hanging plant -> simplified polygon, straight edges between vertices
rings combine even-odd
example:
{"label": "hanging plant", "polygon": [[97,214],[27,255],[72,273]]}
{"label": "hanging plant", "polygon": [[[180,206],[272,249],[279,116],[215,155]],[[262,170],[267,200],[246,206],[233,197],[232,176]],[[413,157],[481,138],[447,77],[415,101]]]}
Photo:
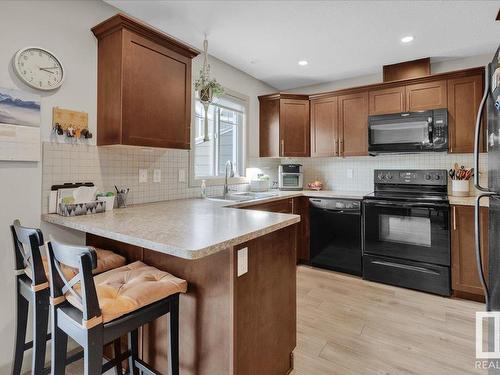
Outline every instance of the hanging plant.
{"label": "hanging plant", "polygon": [[208,110],[209,106],[215,99],[223,94],[224,90],[221,84],[217,82],[215,78],[210,79],[210,65],[208,62],[208,42],[205,38],[203,45],[204,45],[204,60],[202,69],[200,69],[199,78],[194,83],[194,87],[198,94],[200,100],[204,107],[205,116],[204,119],[204,141],[209,141],[208,122]]}
{"label": "hanging plant", "polygon": [[211,104],[214,99],[220,96],[225,92],[221,84],[217,82],[215,78],[211,79],[207,78],[203,73],[203,68],[200,72],[200,77],[196,80],[194,85],[195,89],[198,93],[201,102],[204,104],[206,103]]}

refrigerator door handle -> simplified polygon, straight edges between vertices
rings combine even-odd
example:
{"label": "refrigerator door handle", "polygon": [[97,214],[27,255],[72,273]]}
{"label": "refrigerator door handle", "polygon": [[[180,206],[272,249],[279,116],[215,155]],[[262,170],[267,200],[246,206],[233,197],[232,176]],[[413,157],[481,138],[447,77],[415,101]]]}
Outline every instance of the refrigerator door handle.
{"label": "refrigerator door handle", "polygon": [[488,68],[485,68],[485,88],[483,96],[479,106],[476,121],[475,133],[474,144],[474,184],[475,188],[481,191],[488,192],[488,188],[482,187],[479,181],[479,158],[481,135],[481,127],[483,110],[487,100],[489,93],[490,80]]}
{"label": "refrigerator door handle", "polygon": [[481,233],[480,206],[480,202],[482,198],[492,196],[497,194],[489,192],[481,194],[476,197],[475,208],[474,222],[475,234],[475,253],[477,269],[480,281],[483,287],[485,295],[486,311],[490,311],[490,307],[489,303],[490,297],[489,290],[484,273],[483,268],[483,264],[481,250]]}

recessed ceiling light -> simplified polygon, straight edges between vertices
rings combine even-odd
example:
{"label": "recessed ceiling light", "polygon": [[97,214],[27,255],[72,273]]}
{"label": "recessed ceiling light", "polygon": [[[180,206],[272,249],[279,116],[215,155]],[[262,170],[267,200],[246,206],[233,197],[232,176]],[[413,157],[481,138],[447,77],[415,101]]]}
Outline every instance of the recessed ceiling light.
{"label": "recessed ceiling light", "polygon": [[410,35],[406,36],[405,36],[401,38],[401,42],[404,43],[409,43],[413,41],[414,39],[414,37]]}
{"label": "recessed ceiling light", "polygon": [[300,60],[299,62],[298,60],[298,65],[303,66],[304,66],[308,65],[308,61],[304,60]]}

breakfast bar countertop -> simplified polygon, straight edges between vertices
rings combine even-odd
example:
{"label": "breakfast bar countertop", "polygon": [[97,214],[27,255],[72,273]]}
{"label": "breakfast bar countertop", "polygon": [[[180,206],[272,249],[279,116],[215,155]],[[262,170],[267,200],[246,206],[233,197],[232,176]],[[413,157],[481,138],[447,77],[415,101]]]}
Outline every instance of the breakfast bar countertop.
{"label": "breakfast bar countertop", "polygon": [[138,246],[186,259],[195,259],[202,258],[227,248],[250,240],[299,222],[301,217],[297,215],[239,209],[226,207],[233,202],[216,201],[205,199],[184,199],[135,205],[98,214],[72,217],[66,217],[55,214],[48,214],[42,215],[42,220],[76,230]]}

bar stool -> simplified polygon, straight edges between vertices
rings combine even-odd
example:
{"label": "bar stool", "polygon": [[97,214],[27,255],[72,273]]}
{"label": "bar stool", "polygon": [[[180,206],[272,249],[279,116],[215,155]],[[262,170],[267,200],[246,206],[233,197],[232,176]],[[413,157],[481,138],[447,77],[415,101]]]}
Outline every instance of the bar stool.
{"label": "bar stool", "polygon": [[[15,262],[17,311],[16,328],[16,336],[14,358],[12,373],[17,375],[21,373],[23,359],[25,351],[33,348],[33,356],[31,369],[33,375],[46,374],[50,372],[50,368],[45,368],[46,341],[50,339],[51,335],[47,334],[49,305],[48,261],[46,257],[41,255],[40,248],[44,244],[43,235],[39,229],[22,227],[19,220],[15,220],[11,226],[14,246]],[[124,265],[126,258],[107,250],[98,250],[98,267],[96,271],[101,272]],[[29,308],[31,303],[33,314],[33,340],[26,343],[26,336]],[[82,353],[76,353],[67,359],[68,364],[82,357]],[[78,273],[75,269],[64,267],[64,273],[69,276]]]}
{"label": "bar stool", "polygon": [[[92,271],[96,265],[96,253],[93,247],[67,245],[51,240],[47,245],[50,264],[50,283],[53,342],[52,361],[53,375],[64,375],[67,343],[69,336],[84,348],[84,375],[95,375],[106,371],[128,357],[130,374],[142,373],[152,375],[157,373],[138,357],[138,328],[164,315],[169,314],[169,371],[171,375],[179,375],[179,294],[186,292],[187,285],[186,281],[138,261],[122,267],[108,271],[94,277]],[[103,346],[120,338],[128,334],[128,351],[115,356],[115,358],[103,365]],[[62,270],[63,265],[78,269],[78,273],[69,280]]]}

